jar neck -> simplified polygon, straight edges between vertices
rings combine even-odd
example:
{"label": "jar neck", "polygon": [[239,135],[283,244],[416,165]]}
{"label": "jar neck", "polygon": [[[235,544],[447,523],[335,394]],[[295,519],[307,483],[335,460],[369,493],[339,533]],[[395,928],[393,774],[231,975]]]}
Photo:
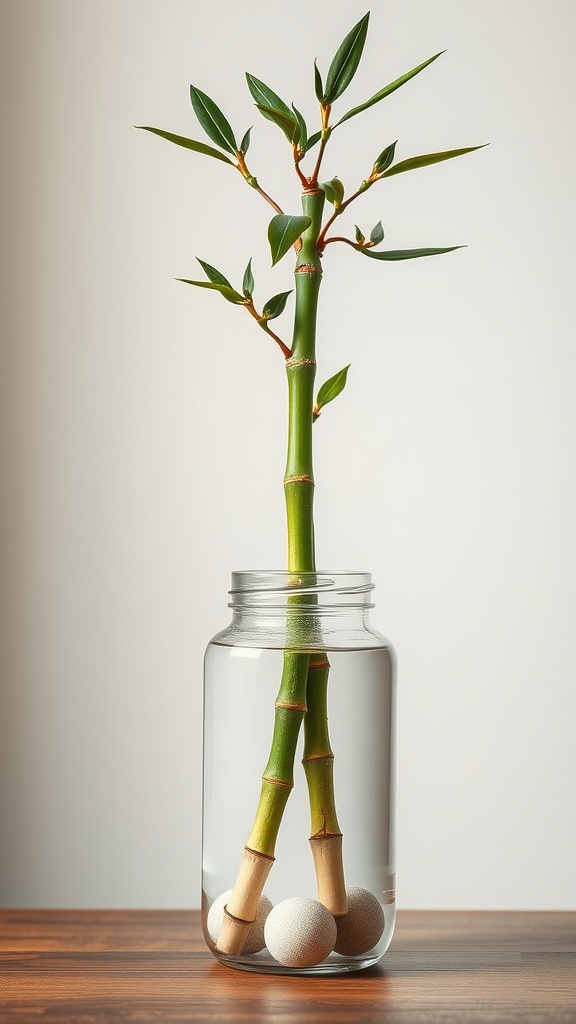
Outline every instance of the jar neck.
{"label": "jar neck", "polygon": [[292,611],[296,607],[304,611],[309,610],[312,614],[349,615],[354,612],[364,614],[374,606],[370,599],[374,586],[369,572],[320,571],[295,574],[283,571],[244,571],[232,573],[229,606],[236,613]]}

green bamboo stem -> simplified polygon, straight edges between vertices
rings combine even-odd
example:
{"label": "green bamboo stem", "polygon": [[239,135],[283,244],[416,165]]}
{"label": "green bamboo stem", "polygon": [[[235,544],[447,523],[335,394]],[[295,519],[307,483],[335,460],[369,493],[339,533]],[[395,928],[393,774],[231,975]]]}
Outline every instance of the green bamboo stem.
{"label": "green bamboo stem", "polygon": [[[314,755],[307,771],[313,822],[328,821],[330,829],[314,838],[313,849],[330,848],[336,855],[314,856],[319,890],[339,914],[346,911],[341,864],[341,838],[335,814],[331,774],[332,754],[326,755],[325,746],[329,748],[326,708],[327,670],[318,683],[311,684],[311,676],[319,680],[317,667],[309,672],[311,660],[316,664],[317,656],[289,648],[284,653],[282,678],[275,706],[274,729],[269,759],[263,777],[259,804],[234,888],[227,905],[218,947],[223,953],[241,954],[246,933],[255,917],[258,900],[273,862],[278,831],[293,782],[295,751],[301,724],[311,714],[308,746]],[[287,522],[289,573],[315,572],[313,505],[314,487],[312,445],[317,307],[322,270],[317,248],[325,194],[319,189],[310,189],[302,195],[303,213],[312,219],[309,228],[304,232],[295,270],[296,307],[292,350],[286,362],[289,412],[287,458],[284,482]],[[289,615],[287,649],[290,645],[290,635],[302,636],[302,623],[296,615]],[[310,597],[295,595],[288,601],[297,605],[309,602]],[[329,760],[331,769],[321,768]]]}

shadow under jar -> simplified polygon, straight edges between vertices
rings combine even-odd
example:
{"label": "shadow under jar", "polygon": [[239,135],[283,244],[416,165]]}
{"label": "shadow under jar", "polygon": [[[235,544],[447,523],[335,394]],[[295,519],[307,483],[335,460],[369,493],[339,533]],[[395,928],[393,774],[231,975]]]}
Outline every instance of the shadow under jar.
{"label": "shadow under jar", "polygon": [[[369,624],[373,585],[369,573],[319,571],[301,574],[263,571],[232,573],[230,625],[211,640],[205,655],[204,696],[203,845],[202,914],[206,942],[216,958],[228,966],[251,971],[282,974],[341,974],[371,966],[385,953],[393,935],[395,911],[394,792],[396,659],[390,642]],[[248,856],[260,875],[248,893],[240,893]],[[242,937],[229,940],[228,931],[236,927]],[[250,904],[250,914],[238,913],[238,908]]]}

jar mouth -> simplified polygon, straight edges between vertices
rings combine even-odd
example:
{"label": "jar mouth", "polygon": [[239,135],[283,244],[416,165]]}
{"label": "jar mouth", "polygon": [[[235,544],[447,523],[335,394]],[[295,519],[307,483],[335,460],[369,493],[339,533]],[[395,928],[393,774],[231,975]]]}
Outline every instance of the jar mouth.
{"label": "jar mouth", "polygon": [[309,596],[316,597],[315,605],[326,606],[374,607],[367,598],[374,588],[370,573],[364,572],[341,570],[334,571],[320,570],[313,572],[295,573],[284,570],[258,570],[254,571],[236,571],[231,574],[230,604],[231,608],[249,605],[269,607],[284,607],[291,598]]}

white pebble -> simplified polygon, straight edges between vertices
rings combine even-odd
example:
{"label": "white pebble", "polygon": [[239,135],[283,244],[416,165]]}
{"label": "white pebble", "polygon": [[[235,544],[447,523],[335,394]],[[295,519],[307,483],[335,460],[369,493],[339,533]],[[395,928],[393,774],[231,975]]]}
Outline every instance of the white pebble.
{"label": "white pebble", "polygon": [[334,948],[340,955],[356,956],[371,950],[379,941],[383,933],[385,920],[382,906],[376,897],[369,891],[360,887],[351,887],[346,890],[348,902],[348,913],[336,919],[337,931],[337,938]]}
{"label": "white pebble", "polygon": [[335,920],[328,910],[319,902],[309,898],[294,897],[286,899],[274,907],[267,918],[265,926],[265,939],[267,947],[272,956],[282,965],[295,968],[311,967],[322,962],[333,950],[337,932]]}
{"label": "white pebble", "polygon": [[[266,896],[260,895],[256,918],[247,934],[242,954],[257,953],[265,947],[264,930],[265,921],[272,908],[272,904]],[[207,919],[207,928],[212,940],[216,946],[221,931],[224,917],[224,908],[233,891],[228,890],[215,899],[210,908]]]}

